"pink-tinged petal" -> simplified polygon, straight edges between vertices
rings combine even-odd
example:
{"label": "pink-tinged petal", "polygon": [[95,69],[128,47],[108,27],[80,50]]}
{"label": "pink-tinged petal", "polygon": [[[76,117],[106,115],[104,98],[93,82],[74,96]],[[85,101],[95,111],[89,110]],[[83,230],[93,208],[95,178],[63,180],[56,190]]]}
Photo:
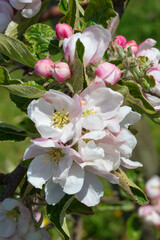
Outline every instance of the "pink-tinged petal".
{"label": "pink-tinged petal", "polygon": [[119,109],[123,102],[123,96],[119,93],[112,90],[108,88],[99,88],[95,91],[92,91],[90,95],[90,98],[86,106],[86,109],[89,105],[91,109],[92,106],[96,106],[94,108],[95,111],[96,109],[97,113],[104,117],[104,118],[109,119],[113,117],[118,113]]}
{"label": "pink-tinged petal", "polygon": [[88,130],[93,131],[99,130],[103,130],[105,126],[104,127],[104,122],[102,118],[100,118],[102,117],[96,114],[92,114],[90,115],[89,115],[85,117],[84,118],[82,123],[82,127]]}
{"label": "pink-tinged petal", "polygon": [[72,98],[65,94],[61,92],[56,91],[51,89],[52,90],[50,90],[44,94],[44,97],[45,101],[51,104],[53,104],[53,105],[56,110],[61,112],[63,109],[64,113],[69,112],[73,109],[74,101]]}
{"label": "pink-tinged petal", "polygon": [[116,139],[116,143],[119,151],[127,158],[131,157],[132,151],[135,147],[137,143],[137,141],[135,137],[131,132],[126,129],[122,129],[118,135],[117,135]]}
{"label": "pink-tinged petal", "polygon": [[153,39],[149,38],[147,39],[139,45],[139,51],[145,50],[150,48],[154,46],[154,44],[155,46],[157,42]]}
{"label": "pink-tinged petal", "polygon": [[23,17],[28,18],[30,18],[34,16],[40,11],[41,7],[41,0],[34,0],[36,1],[32,1],[32,3],[28,3],[22,11],[21,13]]}
{"label": "pink-tinged petal", "polygon": [[45,149],[39,146],[34,145],[36,144],[31,144],[25,151],[23,158],[23,160],[25,160],[33,158],[37,156],[42,155],[48,152],[48,149]]}
{"label": "pink-tinged petal", "polygon": [[27,4],[16,0],[10,0],[10,4],[17,10],[22,10],[25,6]]}
{"label": "pink-tinged petal", "polygon": [[89,132],[82,136],[81,139],[89,139],[98,140],[103,138],[107,135],[106,131],[92,131],[90,132]]}
{"label": "pink-tinged petal", "polygon": [[119,123],[117,119],[109,119],[111,120],[106,120],[105,123],[105,125],[108,130],[113,133],[119,133],[120,129],[120,127]]}
{"label": "pink-tinged petal", "polygon": [[77,199],[83,203],[88,206],[94,206],[100,202],[100,197],[104,196],[103,195],[103,186],[99,179],[93,174],[88,172],[86,172],[85,177],[84,183],[82,188],[80,192],[76,194]]}
{"label": "pink-tinged petal", "polygon": [[[37,146],[44,148],[50,148],[61,147],[59,143],[56,141],[52,139],[40,138],[36,138],[38,139],[32,139],[31,142],[35,144]],[[41,155],[40,153],[39,155]]]}
{"label": "pink-tinged petal", "polygon": [[69,38],[72,34],[73,36],[73,31],[70,25],[69,25],[65,23],[58,23],[55,28],[57,37],[59,40],[64,40],[62,39]]}
{"label": "pink-tinged petal", "polygon": [[145,93],[145,96],[146,98],[149,102],[155,109],[156,110],[158,110],[156,111],[160,110],[160,98],[147,93]]}
{"label": "pink-tinged petal", "polygon": [[64,187],[66,180],[68,176],[69,171],[71,167],[73,160],[71,157],[66,155],[65,157],[61,158],[54,170],[53,177],[52,179],[54,183],[58,183],[63,187]]}
{"label": "pink-tinged petal", "polygon": [[54,106],[47,102],[42,98],[41,98],[37,100],[33,100],[29,105],[27,111],[27,113],[29,117],[36,125],[36,126],[43,125],[47,126],[51,126],[52,122],[52,118],[51,118],[54,112]]}
{"label": "pink-tinged petal", "polygon": [[147,181],[145,188],[147,196],[151,198],[152,199],[154,199],[160,196],[160,177],[156,175],[152,177]]}
{"label": "pink-tinged petal", "polygon": [[29,166],[27,173],[28,180],[34,187],[42,189],[43,184],[45,184],[48,179],[52,176],[54,164],[54,160],[53,159],[52,160],[50,155],[46,154],[47,155],[42,155],[38,156],[32,160],[32,161]]}
{"label": "pink-tinged petal", "polygon": [[134,161],[132,161],[123,157],[121,157],[121,165],[129,169],[134,169],[139,167],[143,167],[143,166],[140,162]]}
{"label": "pink-tinged petal", "polygon": [[149,61],[155,66],[157,65],[160,59],[160,51],[156,48],[150,48],[148,49],[139,51],[136,55],[136,57],[143,56],[148,57]]}
{"label": "pink-tinged petal", "polygon": [[74,162],[71,167],[68,174],[63,190],[65,193],[70,194],[74,194],[80,191],[83,185],[84,179],[84,171],[81,167],[81,166]]}
{"label": "pink-tinged petal", "polygon": [[58,184],[55,183],[51,180],[46,184],[45,189],[45,198],[47,203],[51,205],[55,205],[57,203],[62,199],[65,194],[63,191],[62,187]]}
{"label": "pink-tinged petal", "polygon": [[6,218],[2,219],[4,220],[0,222],[0,237],[2,237],[2,239],[5,239],[13,235],[16,230],[16,228],[17,224],[16,219],[15,219],[12,217],[6,216]]}
{"label": "pink-tinged petal", "polygon": [[127,41],[125,37],[121,35],[117,35],[113,41],[115,43],[123,47],[124,47]]}

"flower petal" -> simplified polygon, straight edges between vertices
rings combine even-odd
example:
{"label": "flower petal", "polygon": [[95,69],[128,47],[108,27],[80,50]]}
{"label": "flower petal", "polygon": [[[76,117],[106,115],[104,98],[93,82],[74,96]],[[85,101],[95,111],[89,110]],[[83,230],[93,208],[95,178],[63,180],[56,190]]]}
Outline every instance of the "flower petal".
{"label": "flower petal", "polygon": [[103,186],[99,179],[93,174],[89,172],[86,172],[85,177],[84,183],[82,188],[81,191],[76,194],[77,199],[83,203],[88,206],[94,206],[100,202],[100,197],[104,196],[103,195]]}
{"label": "flower petal", "polygon": [[54,205],[60,201],[63,197],[66,194],[63,191],[62,187],[57,183],[55,183],[51,180],[49,180],[45,187],[45,198],[48,204],[53,205]]}
{"label": "flower petal", "polygon": [[121,165],[129,169],[134,169],[138,167],[143,167],[143,166],[140,162],[134,161],[129,160],[131,159],[127,159],[123,157],[121,157]]}
{"label": "flower petal", "polygon": [[34,16],[40,11],[41,7],[41,0],[34,0],[36,1],[32,1],[32,3],[28,3],[22,11],[21,13],[23,17],[28,18],[30,18]]}
{"label": "flower petal", "polygon": [[32,160],[31,164],[29,166],[27,173],[28,180],[34,187],[42,189],[43,184],[45,184],[48,179],[52,176],[54,164],[54,160],[50,161],[51,156],[46,154],[47,155],[42,155],[38,156]]}

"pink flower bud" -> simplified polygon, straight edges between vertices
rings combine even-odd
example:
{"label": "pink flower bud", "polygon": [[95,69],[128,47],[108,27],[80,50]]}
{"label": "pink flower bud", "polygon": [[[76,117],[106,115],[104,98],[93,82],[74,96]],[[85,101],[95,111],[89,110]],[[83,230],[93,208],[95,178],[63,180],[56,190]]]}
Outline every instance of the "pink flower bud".
{"label": "pink flower bud", "polygon": [[106,62],[104,62],[99,64],[95,71],[95,74],[99,77],[105,81],[103,82],[113,85],[118,82],[121,76],[121,71],[118,67],[113,64]]}
{"label": "pink flower bud", "polygon": [[146,191],[147,196],[152,199],[157,198],[159,198],[160,196],[160,177],[156,175],[152,177],[147,181],[145,189]]}
{"label": "pink flower bud", "polygon": [[125,37],[121,35],[117,35],[113,41],[115,43],[123,47],[124,47],[127,41]]}
{"label": "pink flower bud", "polygon": [[148,224],[152,224],[158,227],[159,229],[160,225],[160,216],[157,211],[155,211],[154,207],[151,205],[145,205],[147,206],[143,206],[138,209],[138,216],[142,218],[143,218],[144,221],[150,223]]}
{"label": "pink flower bud", "polygon": [[52,76],[51,71],[51,70],[54,66],[53,60],[52,62],[50,59],[46,58],[47,59],[39,60],[35,65],[35,74],[38,76],[49,78]]}
{"label": "pink flower bud", "polygon": [[68,79],[71,78],[72,74],[68,64],[64,62],[60,62],[55,64],[53,69],[51,70],[52,74],[53,77],[59,82],[63,82]]}
{"label": "pink flower bud", "polygon": [[133,40],[128,41],[125,45],[124,48],[126,51],[128,47],[131,47],[132,52],[135,54],[137,53],[139,49],[137,43]]}
{"label": "pink flower bud", "polygon": [[63,23],[64,24],[58,23],[55,28],[57,37],[59,40],[64,40],[62,39],[69,38],[72,34],[73,36],[73,32],[71,26],[67,25],[69,24]]}

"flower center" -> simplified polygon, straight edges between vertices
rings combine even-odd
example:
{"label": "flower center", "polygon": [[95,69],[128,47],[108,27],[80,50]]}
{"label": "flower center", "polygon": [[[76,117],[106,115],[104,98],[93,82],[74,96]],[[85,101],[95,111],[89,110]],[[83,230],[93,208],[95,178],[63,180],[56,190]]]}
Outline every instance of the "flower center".
{"label": "flower center", "polygon": [[18,218],[20,214],[19,209],[20,208],[16,207],[12,210],[7,212],[7,216],[11,217],[15,219],[19,219]]}
{"label": "flower center", "polygon": [[63,107],[62,112],[58,111],[57,110],[54,114],[53,112],[52,120],[53,126],[54,124],[56,128],[57,127],[61,129],[61,127],[62,129],[64,125],[69,123],[69,118],[68,120],[69,112],[64,113],[64,109],[65,110]]}
{"label": "flower center", "polygon": [[54,160],[56,164],[57,165],[61,158],[65,156],[65,155],[62,151],[62,149],[55,148],[53,149],[49,149],[48,153],[50,157],[48,160],[47,156],[45,156],[45,162],[49,160],[51,161],[54,159]]}
{"label": "flower center", "polygon": [[82,114],[82,116],[83,118],[89,115],[97,113],[98,112],[94,110],[94,108],[90,109],[86,109]]}

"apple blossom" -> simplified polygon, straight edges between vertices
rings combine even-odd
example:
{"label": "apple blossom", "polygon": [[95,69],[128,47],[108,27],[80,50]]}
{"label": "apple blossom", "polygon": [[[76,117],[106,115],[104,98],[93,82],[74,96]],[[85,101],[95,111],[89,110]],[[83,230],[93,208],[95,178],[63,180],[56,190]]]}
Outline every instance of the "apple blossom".
{"label": "apple blossom", "polygon": [[51,73],[54,78],[59,82],[63,82],[68,79],[71,78],[72,74],[68,64],[64,62],[59,62],[58,64],[57,62],[51,70]]}
{"label": "apple blossom", "polygon": [[40,76],[48,78],[52,77],[51,69],[55,66],[54,65],[53,61],[47,58],[42,60],[37,61],[37,63],[35,65],[35,74],[38,76]]}
{"label": "apple blossom", "polygon": [[156,44],[156,41],[153,39],[149,38],[150,39],[147,39],[138,46],[139,47],[139,51],[137,52],[136,57],[143,56],[144,56],[148,57],[149,61],[153,64],[153,66],[157,65],[160,59],[160,51],[156,48],[152,47]]}
{"label": "apple blossom", "polygon": [[124,47],[127,41],[125,37],[121,35],[117,35],[114,39],[113,42],[123,47]]}
{"label": "apple blossom", "polygon": [[37,129],[43,138],[53,138],[62,142],[65,143],[70,140],[76,137],[78,130],[77,130],[79,127],[78,123],[78,119],[80,119],[81,113],[81,108],[79,100],[76,95],[72,98],[65,94],[54,90],[50,90],[44,94],[44,97],[37,100],[34,100],[29,104],[28,109],[28,115],[31,120],[35,123]]}
{"label": "apple blossom", "polygon": [[151,177],[147,182],[145,188],[146,193],[147,195],[150,199],[159,198],[160,196],[160,177],[155,175],[156,176]]}
{"label": "apple blossom", "polygon": [[127,42],[126,43],[124,46],[124,48],[126,51],[128,47],[131,47],[132,52],[136,55],[139,49],[137,43],[133,40],[131,40]]}
{"label": "apple blossom", "polygon": [[13,199],[6,198],[3,202],[0,203],[0,239],[4,240],[15,239],[15,240],[22,239],[26,239],[24,240],[30,239],[34,239],[39,240],[43,239],[45,240],[49,240],[51,239],[48,233],[44,230],[43,229],[39,230],[35,228],[31,220],[31,215],[30,210],[23,205],[20,201]]}
{"label": "apple blossom", "polygon": [[121,76],[121,70],[116,66],[115,65],[108,62],[103,62],[99,64],[95,71],[95,73],[99,78],[103,79],[105,83],[113,85],[119,81]]}
{"label": "apple blossom", "polygon": [[78,33],[74,34],[68,38],[64,39],[63,44],[63,48],[65,53],[65,57],[67,61],[71,61],[70,62],[73,66],[74,60],[76,42],[79,38],[83,44],[85,48],[84,57],[84,62],[85,66],[89,65],[90,64],[95,64],[101,60],[105,52],[109,45],[110,39],[111,41],[111,36],[110,32],[99,25],[95,25],[85,29],[82,33]]}
{"label": "apple blossom", "polygon": [[75,194],[76,197],[84,203],[89,206],[93,206],[100,202],[100,198],[103,194],[103,188],[101,183],[97,177],[94,174],[85,172],[79,163],[82,162],[75,150],[68,147],[65,147],[50,139],[38,139],[32,140],[33,144],[30,145],[26,150],[24,154],[24,160],[31,158],[34,158],[29,166],[27,173],[28,181],[34,186],[41,189],[45,183],[45,194],[46,200],[48,204],[54,205],[60,201],[65,194]]}
{"label": "apple blossom", "polygon": [[143,206],[138,209],[138,214],[141,219],[142,217],[144,221],[150,224],[152,224],[158,227],[159,229],[160,227],[160,215],[157,213],[152,205],[145,205],[147,206]]}
{"label": "apple blossom", "polygon": [[12,20],[14,13],[13,9],[9,3],[4,0],[0,0],[0,21],[1,19],[0,28],[0,32],[3,32],[6,28],[8,25]]}
{"label": "apple blossom", "polygon": [[73,31],[70,25],[69,25],[65,23],[58,23],[55,28],[57,37],[59,40],[64,40],[62,39],[69,38],[72,34],[73,36]]}
{"label": "apple blossom", "polygon": [[22,16],[26,18],[30,18],[34,16],[40,11],[41,5],[41,0],[10,0],[10,4],[16,9],[18,10],[22,10],[21,12]]}

